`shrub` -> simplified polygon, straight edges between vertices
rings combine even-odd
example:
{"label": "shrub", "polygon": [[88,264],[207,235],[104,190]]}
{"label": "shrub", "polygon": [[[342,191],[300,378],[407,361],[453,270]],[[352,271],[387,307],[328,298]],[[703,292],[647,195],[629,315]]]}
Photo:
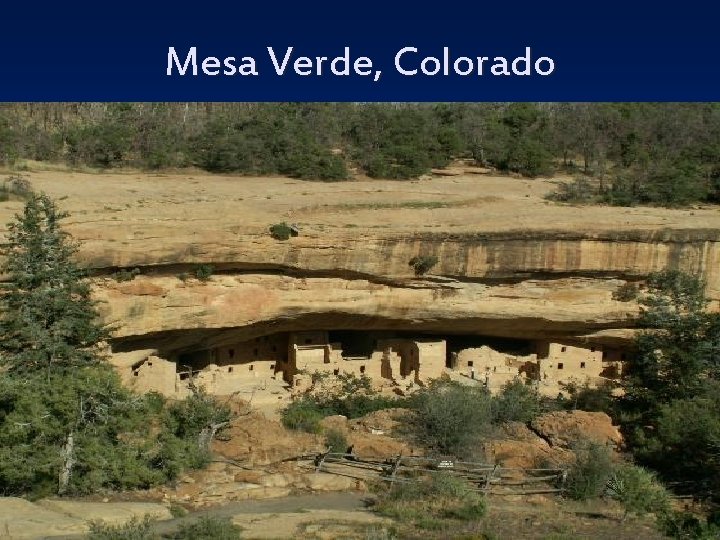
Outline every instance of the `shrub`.
{"label": "shrub", "polygon": [[284,426],[290,429],[305,431],[309,433],[317,433],[321,432],[320,421],[329,414],[314,401],[306,396],[294,400],[285,407],[281,412],[281,420]]}
{"label": "shrub", "polygon": [[634,300],[638,297],[639,291],[638,287],[635,283],[628,282],[619,287],[614,293],[613,291],[612,298],[617,301],[628,302]]}
{"label": "shrub", "polygon": [[282,222],[273,225],[269,228],[272,238],[282,241],[288,240],[291,236],[291,228],[286,222]]}
{"label": "shrub", "polygon": [[194,274],[197,279],[201,281],[206,281],[213,275],[214,269],[213,265],[203,264],[196,266],[194,270]]}
{"label": "shrub", "polygon": [[552,192],[545,196],[546,199],[559,202],[574,203],[586,203],[595,201],[598,194],[596,188],[589,179],[583,177],[579,177],[570,182],[564,182],[558,185],[556,191]]}
{"label": "shrub", "polygon": [[123,282],[132,281],[136,277],[141,274],[140,268],[135,268],[131,270],[123,269],[113,274],[113,278],[118,282]]}
{"label": "shrub", "polygon": [[326,432],[325,437],[325,443],[329,451],[335,453],[345,453],[349,446],[348,442],[343,432],[339,430],[335,429],[331,429]]}
{"label": "shrub", "polygon": [[411,258],[408,265],[412,267],[415,273],[415,275],[420,276],[426,273],[435,266],[438,262],[438,258],[435,256],[416,256]]}
{"label": "shrub", "polygon": [[570,383],[564,386],[569,394],[569,399],[563,399],[561,405],[566,409],[571,410],[575,410],[604,412],[611,416],[615,415],[617,406],[616,399],[612,393],[615,386],[612,382],[607,382],[595,388],[586,383],[579,387],[575,384]]}
{"label": "shrub", "polygon": [[441,520],[473,521],[483,517],[486,510],[484,497],[478,492],[473,490],[466,481],[445,473],[435,473],[414,482],[397,483],[378,499],[375,510],[382,515],[396,519],[401,522],[412,524],[419,528],[435,530],[444,528],[448,525]]}
{"label": "shrub", "polygon": [[202,517],[194,522],[182,525],[175,533],[165,536],[171,540],[239,540],[241,537],[242,528],[236,525],[228,518]]}
{"label": "shrub", "polygon": [[657,513],[669,510],[669,495],[665,489],[657,480],[655,475],[645,469],[632,465],[626,464],[618,467],[613,471],[607,486],[607,494],[614,499],[622,503],[626,512],[641,515],[648,513]]}
{"label": "shrub", "polygon": [[595,498],[602,495],[611,477],[613,469],[610,453],[607,447],[595,442],[586,441],[578,444],[574,449],[576,460],[568,472],[565,487],[567,495],[571,498],[577,500],[585,500]]}
{"label": "shrub", "polygon": [[160,540],[160,536],[152,531],[153,522],[150,518],[146,517],[142,520],[136,517],[124,524],[120,525],[107,524],[100,522],[91,523],[88,540]]}
{"label": "shrub", "polygon": [[25,178],[19,175],[9,175],[0,187],[0,201],[7,201],[12,199],[25,200],[32,194],[33,190],[31,182]]}
{"label": "shrub", "polygon": [[681,540],[717,540],[720,536],[720,524],[714,522],[710,519],[705,520],[698,517],[691,513],[687,512],[670,511],[662,514],[659,523],[661,531],[669,537]]}
{"label": "shrub", "polygon": [[490,429],[492,417],[492,402],[489,393],[483,388],[475,386],[464,386],[456,382],[437,380],[431,382],[428,388],[420,391],[414,398],[416,413],[414,425],[416,435],[422,443],[441,453],[461,456],[467,454],[479,436]]}
{"label": "shrub", "polygon": [[493,423],[519,422],[529,423],[541,412],[541,400],[539,394],[535,389],[518,379],[517,379],[506,384],[498,395],[492,399]]}

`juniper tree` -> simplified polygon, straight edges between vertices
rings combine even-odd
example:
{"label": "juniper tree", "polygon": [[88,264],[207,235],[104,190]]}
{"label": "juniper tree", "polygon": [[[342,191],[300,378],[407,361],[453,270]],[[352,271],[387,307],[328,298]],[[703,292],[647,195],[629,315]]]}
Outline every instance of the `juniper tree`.
{"label": "juniper tree", "polygon": [[85,273],[72,258],[79,247],[61,227],[61,222],[69,214],[58,209],[54,201],[46,195],[32,193],[26,204],[23,213],[8,225],[8,249],[2,271],[9,278],[0,302],[2,313],[0,320],[0,360],[11,372],[62,371],[70,367],[93,364],[99,360],[95,346],[108,334],[99,322]]}

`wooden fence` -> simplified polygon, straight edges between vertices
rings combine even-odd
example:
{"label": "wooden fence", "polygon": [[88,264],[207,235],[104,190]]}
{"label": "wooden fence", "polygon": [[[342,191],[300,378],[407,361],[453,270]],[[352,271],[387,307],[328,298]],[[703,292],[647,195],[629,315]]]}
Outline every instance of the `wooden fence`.
{"label": "wooden fence", "polygon": [[553,468],[526,469],[501,467],[497,465],[475,462],[458,461],[450,458],[428,458],[409,456],[397,456],[384,459],[363,459],[351,454],[329,452],[318,455],[315,459],[315,471],[334,474],[372,481],[387,481],[392,485],[396,483],[413,483],[432,474],[443,473],[466,479],[473,489],[489,494],[510,495],[553,493],[563,492],[567,472],[563,469]]}

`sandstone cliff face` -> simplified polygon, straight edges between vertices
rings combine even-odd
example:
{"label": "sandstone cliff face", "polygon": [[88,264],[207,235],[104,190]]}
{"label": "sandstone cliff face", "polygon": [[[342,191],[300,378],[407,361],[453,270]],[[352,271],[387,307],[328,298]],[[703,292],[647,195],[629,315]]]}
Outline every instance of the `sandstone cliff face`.
{"label": "sandstone cliff face", "polygon": [[[611,294],[626,281],[642,280],[648,273],[670,267],[701,275],[707,280],[709,297],[720,301],[720,216],[714,208],[679,210],[636,208],[571,207],[548,203],[541,197],[554,187],[551,182],[501,178],[455,177],[416,182],[358,182],[338,184],[309,183],[286,179],[251,179],[198,175],[191,177],[124,175],[98,175],[35,173],[29,180],[55,197],[73,214],[68,229],[82,244],[79,258],[96,272],[95,289],[106,321],[117,326],[116,337],[128,346],[209,346],[278,331],[318,328],[355,329],[405,329],[524,338],[572,338],[619,344],[628,340],[638,308],[633,302],[616,302]],[[301,236],[282,243],[269,237],[268,225],[284,220],[301,224]],[[425,277],[415,277],[407,262],[416,255],[435,255],[439,262]],[[202,263],[215,266],[215,275],[206,283],[193,279],[181,281],[177,276]],[[118,269],[139,267],[144,275],[130,282],[119,283],[107,276]],[[0,209],[0,221],[7,222],[20,203],[8,203]]]}
{"label": "sandstone cliff face", "polygon": [[577,278],[534,281],[492,286],[476,283],[437,283],[415,280],[402,286],[377,283],[361,279],[323,278],[303,278],[273,275],[246,274],[213,276],[207,283],[196,280],[182,281],[175,277],[140,277],[129,283],[117,283],[107,278],[97,282],[97,298],[103,301],[101,309],[106,321],[117,325],[116,337],[129,339],[145,336],[152,340],[145,343],[134,342],[135,349],[147,345],[180,348],[198,344],[210,346],[248,339],[267,333],[314,328],[359,329],[410,329],[439,332],[481,334],[520,338],[563,337],[583,335],[598,330],[626,328],[635,315],[637,307],[630,303],[614,301],[611,296],[621,281]]}

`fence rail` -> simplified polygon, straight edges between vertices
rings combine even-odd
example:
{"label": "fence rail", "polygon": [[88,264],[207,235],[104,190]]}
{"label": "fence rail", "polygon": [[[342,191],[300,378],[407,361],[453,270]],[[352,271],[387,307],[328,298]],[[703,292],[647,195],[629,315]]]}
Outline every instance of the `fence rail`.
{"label": "fence rail", "polygon": [[315,468],[317,472],[323,472],[365,480],[388,481],[391,486],[396,483],[414,483],[429,475],[442,472],[467,480],[474,490],[489,494],[508,495],[552,493],[563,493],[566,474],[566,470],[558,468],[509,468],[487,463],[459,461],[447,458],[429,458],[399,455],[382,459],[363,459],[353,454],[326,452],[315,457]]}

